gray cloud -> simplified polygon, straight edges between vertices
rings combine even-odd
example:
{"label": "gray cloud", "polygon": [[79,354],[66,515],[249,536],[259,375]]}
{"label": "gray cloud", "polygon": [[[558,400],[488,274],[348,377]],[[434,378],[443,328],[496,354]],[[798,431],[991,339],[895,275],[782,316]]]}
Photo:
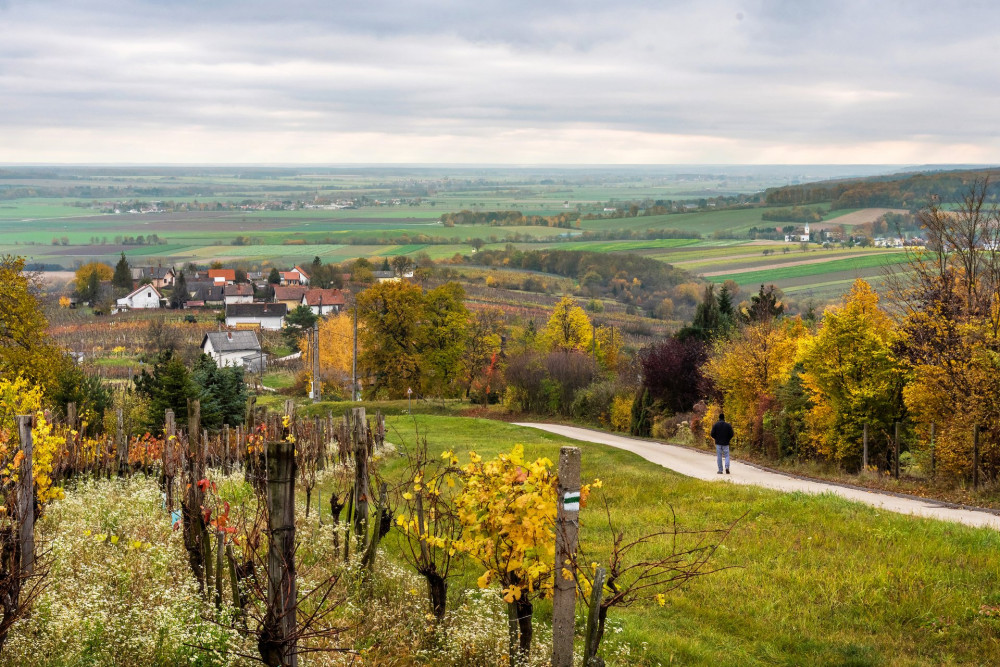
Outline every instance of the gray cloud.
{"label": "gray cloud", "polygon": [[[0,0],[0,133],[0,161],[17,161],[32,153],[42,160],[112,160],[153,161],[169,158],[186,136],[198,156],[220,162],[249,159],[248,141],[267,146],[270,136],[295,136],[296,146],[273,139],[274,162],[318,159],[362,161],[365,141],[400,147],[411,160],[435,161],[441,146],[482,156],[482,162],[538,160],[558,162],[637,158],[647,161],[754,161],[761,154],[838,156],[847,161],[894,161],[948,161],[997,161],[993,114],[1000,106],[997,27],[1000,10],[987,3],[867,2],[816,3],[712,0],[708,2],[416,2],[359,3],[355,6],[295,0],[280,3],[108,0],[88,2]],[[133,159],[124,143],[142,138],[146,140]],[[209,144],[219,153],[214,159],[202,153]],[[305,150],[310,141],[325,152]]]}

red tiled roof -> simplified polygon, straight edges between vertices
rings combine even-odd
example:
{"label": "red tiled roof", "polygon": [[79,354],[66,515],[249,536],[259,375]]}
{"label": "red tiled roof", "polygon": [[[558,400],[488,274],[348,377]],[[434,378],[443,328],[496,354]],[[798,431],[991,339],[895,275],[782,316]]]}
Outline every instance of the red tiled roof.
{"label": "red tiled roof", "polygon": [[342,292],[336,289],[310,289],[305,294],[306,304],[310,306],[329,305],[344,305],[346,300]]}

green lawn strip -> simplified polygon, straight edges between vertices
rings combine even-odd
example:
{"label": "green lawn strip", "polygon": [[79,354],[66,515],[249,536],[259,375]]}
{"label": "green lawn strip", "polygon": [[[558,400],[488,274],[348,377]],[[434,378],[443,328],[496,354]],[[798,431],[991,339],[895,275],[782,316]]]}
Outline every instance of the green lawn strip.
{"label": "green lawn strip", "polygon": [[[588,443],[575,443],[583,449],[583,480],[600,477],[606,485],[582,512],[581,542],[588,559],[600,560],[610,539],[601,499],[607,499],[615,525],[634,536],[668,526],[671,505],[682,528],[699,529],[725,526],[747,513],[712,561],[717,566],[736,568],[692,581],[683,589],[670,595],[665,609],[645,603],[610,615],[623,629],[608,638],[622,637],[633,649],[632,658],[617,664],[665,664],[798,665],[809,664],[902,665],[989,663],[1000,646],[1000,621],[980,614],[980,606],[1000,604],[995,578],[1000,562],[1000,533],[884,512],[830,495],[785,494],[754,487],[708,483],[687,478],[614,448]],[[433,455],[453,447],[465,463],[469,449],[487,457],[524,443],[527,455],[557,459],[559,446],[574,442],[558,436],[495,421],[420,414],[387,417],[388,439],[399,447],[411,446],[418,434],[427,437]],[[474,587],[479,570],[466,563],[453,590]],[[404,465],[395,457],[382,468],[387,478],[398,478]],[[548,606],[539,605],[538,623],[548,622]],[[399,412],[401,402],[396,402],[385,411]],[[325,403],[313,409],[325,413]],[[393,551],[394,537],[385,543]]]}
{"label": "green lawn strip", "polygon": [[858,259],[879,256],[889,256],[902,253],[898,251],[881,249],[875,250],[864,250],[860,249],[846,250],[827,250],[816,247],[807,252],[802,252],[796,248],[794,252],[784,253],[780,252],[766,256],[761,253],[750,256],[727,258],[717,258],[684,264],[681,268],[701,273],[726,270],[735,273],[739,270],[752,270],[760,267],[776,265],[787,265],[805,262],[810,262],[814,264],[821,264],[843,259]]}
{"label": "green lawn strip", "polygon": [[744,285],[755,284],[763,282],[777,282],[790,279],[816,275],[821,275],[841,271],[860,270],[905,263],[910,260],[904,252],[898,254],[867,256],[842,259],[837,259],[827,262],[755,271],[727,274],[712,276],[707,279],[713,282],[720,283],[728,279],[733,279],[739,284]]}

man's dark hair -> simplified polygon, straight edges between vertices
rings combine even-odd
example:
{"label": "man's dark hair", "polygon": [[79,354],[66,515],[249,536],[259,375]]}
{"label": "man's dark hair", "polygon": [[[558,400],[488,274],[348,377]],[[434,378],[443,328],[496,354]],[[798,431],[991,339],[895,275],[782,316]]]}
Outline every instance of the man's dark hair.
{"label": "man's dark hair", "polygon": [[724,413],[720,412],[718,416],[718,421],[725,421],[725,418]]}

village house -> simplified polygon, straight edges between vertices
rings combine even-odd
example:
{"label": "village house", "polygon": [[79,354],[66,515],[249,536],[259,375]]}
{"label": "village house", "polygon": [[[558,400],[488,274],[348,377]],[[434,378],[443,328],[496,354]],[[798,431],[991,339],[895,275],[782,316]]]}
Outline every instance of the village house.
{"label": "village house", "polygon": [[283,271],[279,272],[280,280],[280,284],[284,286],[296,286],[300,285],[304,286],[309,284],[309,275],[302,269],[298,266],[290,271]]}
{"label": "village house", "polygon": [[238,331],[212,332],[205,334],[201,346],[202,352],[212,358],[218,367],[231,366],[241,366],[257,373],[265,364],[264,357],[260,342],[255,332],[243,330]]}
{"label": "village house", "polygon": [[133,284],[137,286],[141,284],[147,283],[151,284],[159,290],[173,286],[175,281],[175,274],[172,268],[166,267],[131,267],[131,276]]}
{"label": "village house", "polygon": [[330,314],[338,314],[346,303],[345,295],[340,290],[334,289],[310,289],[302,297],[300,304],[309,307],[313,313],[322,316]]}
{"label": "village house", "polygon": [[223,289],[224,301],[226,305],[241,303],[252,303],[254,298],[254,290],[252,285],[243,283],[238,284],[225,285]]}
{"label": "village house", "polygon": [[210,269],[208,272],[208,278],[217,285],[235,284],[235,269]]}
{"label": "village house", "polygon": [[308,288],[303,286],[288,286],[274,285],[274,302],[285,304],[289,310],[293,310],[302,303],[302,299],[308,290]]}
{"label": "village house", "polygon": [[284,303],[250,303],[248,304],[234,304],[226,306],[225,317],[225,326],[244,328],[248,325],[254,327],[270,330],[279,330],[283,327],[288,308]]}
{"label": "village house", "polygon": [[117,299],[116,304],[119,309],[153,309],[162,307],[164,298],[156,288],[150,284],[140,286],[124,297]]}
{"label": "village house", "polygon": [[210,307],[221,307],[224,303],[224,285],[220,285],[210,282],[187,283],[187,289],[189,297],[188,306],[191,307],[203,306]]}

